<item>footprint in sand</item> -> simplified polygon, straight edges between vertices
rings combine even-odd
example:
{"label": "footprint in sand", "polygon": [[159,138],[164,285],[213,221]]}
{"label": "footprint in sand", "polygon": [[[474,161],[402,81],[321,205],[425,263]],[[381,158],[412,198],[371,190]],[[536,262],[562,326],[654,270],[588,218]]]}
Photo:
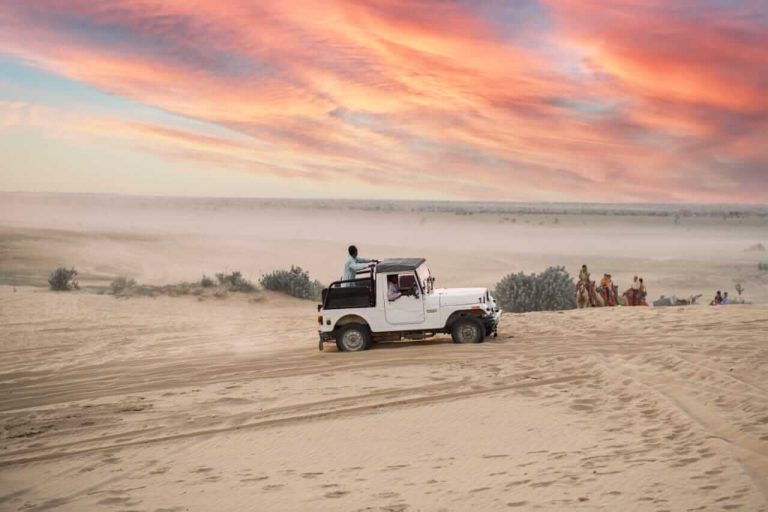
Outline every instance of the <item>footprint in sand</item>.
{"label": "footprint in sand", "polygon": [[241,479],[240,482],[254,482],[261,481],[265,480],[269,478],[268,476],[260,476],[258,477],[250,477]]}
{"label": "footprint in sand", "polygon": [[340,491],[332,491],[324,494],[325,499],[326,498],[339,498],[350,493],[347,491],[342,491],[338,490]]}
{"label": "footprint in sand", "polygon": [[132,498],[126,497],[108,497],[110,498],[105,498],[96,503],[102,505],[111,505],[132,506],[136,505],[140,503],[140,501],[134,501],[130,499]]}
{"label": "footprint in sand", "polygon": [[410,466],[407,464],[401,464],[399,465],[390,465],[383,469],[381,470],[384,471],[394,471],[405,468]]}

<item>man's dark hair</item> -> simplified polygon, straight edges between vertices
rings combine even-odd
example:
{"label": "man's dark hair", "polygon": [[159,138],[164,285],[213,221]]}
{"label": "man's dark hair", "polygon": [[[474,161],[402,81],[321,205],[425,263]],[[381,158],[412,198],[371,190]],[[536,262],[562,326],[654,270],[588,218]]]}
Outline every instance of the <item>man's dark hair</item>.
{"label": "man's dark hair", "polygon": [[348,252],[350,256],[355,257],[357,256],[358,252],[357,248],[353,245],[350,245],[348,248]]}

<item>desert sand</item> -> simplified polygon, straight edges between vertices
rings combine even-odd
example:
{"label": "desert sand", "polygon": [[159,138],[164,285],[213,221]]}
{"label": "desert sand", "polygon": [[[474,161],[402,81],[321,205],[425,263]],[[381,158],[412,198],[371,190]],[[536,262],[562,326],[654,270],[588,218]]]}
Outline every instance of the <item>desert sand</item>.
{"label": "desert sand", "polygon": [[[743,249],[768,240],[765,210],[682,214],[662,208],[633,214],[559,205],[529,206],[508,211],[467,205],[468,212],[412,204],[330,207],[312,202],[216,200],[3,194],[0,215],[0,492],[0,510],[139,510],[143,511],[278,510],[768,510],[768,274],[756,270],[766,254]],[[255,281],[262,272],[299,264],[325,283],[337,278],[346,245],[353,240],[369,256],[426,255],[440,286],[492,285],[507,272],[538,272],[552,264],[566,265],[573,275],[582,262],[627,284],[634,273],[646,276],[651,296],[705,294],[743,282],[750,305],[721,307],[613,308],[503,315],[499,337],[478,345],[454,345],[447,336],[423,342],[380,343],[370,351],[352,354],[317,350],[315,303],[264,292],[254,299],[233,294],[223,299],[160,296],[120,299],[98,292],[112,277],[124,274],[155,285],[193,279],[225,269],[240,270]],[[56,294],[44,288],[46,273],[59,264],[78,267],[84,290]]]}

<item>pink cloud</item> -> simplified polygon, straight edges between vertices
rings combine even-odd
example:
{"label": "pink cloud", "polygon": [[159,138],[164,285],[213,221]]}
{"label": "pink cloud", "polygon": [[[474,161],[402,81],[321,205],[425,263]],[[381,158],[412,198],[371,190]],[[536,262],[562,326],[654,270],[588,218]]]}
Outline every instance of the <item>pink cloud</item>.
{"label": "pink cloud", "polygon": [[[344,195],[354,195],[354,183],[380,186],[396,192],[404,183],[423,182],[457,198],[612,200],[766,201],[768,185],[754,178],[768,155],[759,135],[768,125],[768,40],[765,22],[747,16],[759,5],[748,2],[724,8],[710,1],[705,8],[691,0],[673,4],[659,1],[619,0],[612,2],[565,0],[541,2],[552,26],[530,41],[504,36],[503,23],[478,14],[471,3],[339,0],[335,2],[157,1],[106,0],[101,2],[41,0],[0,6],[0,49],[70,78],[153,107],[239,132],[237,141],[170,127],[123,120],[115,125],[116,136],[172,161],[196,159],[245,172],[279,174],[289,178],[345,181]],[[701,185],[706,176],[718,176],[715,186]]]}

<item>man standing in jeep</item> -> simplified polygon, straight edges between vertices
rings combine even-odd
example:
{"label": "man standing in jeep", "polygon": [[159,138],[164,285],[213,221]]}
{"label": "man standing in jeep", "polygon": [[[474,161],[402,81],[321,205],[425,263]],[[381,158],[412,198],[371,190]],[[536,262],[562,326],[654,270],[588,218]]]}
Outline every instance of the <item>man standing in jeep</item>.
{"label": "man standing in jeep", "polygon": [[[358,257],[358,251],[355,245],[348,246],[348,256],[345,262],[341,278],[342,281],[352,280],[355,279],[356,273],[372,265],[376,260]],[[344,286],[352,286],[352,283],[345,283]]]}

